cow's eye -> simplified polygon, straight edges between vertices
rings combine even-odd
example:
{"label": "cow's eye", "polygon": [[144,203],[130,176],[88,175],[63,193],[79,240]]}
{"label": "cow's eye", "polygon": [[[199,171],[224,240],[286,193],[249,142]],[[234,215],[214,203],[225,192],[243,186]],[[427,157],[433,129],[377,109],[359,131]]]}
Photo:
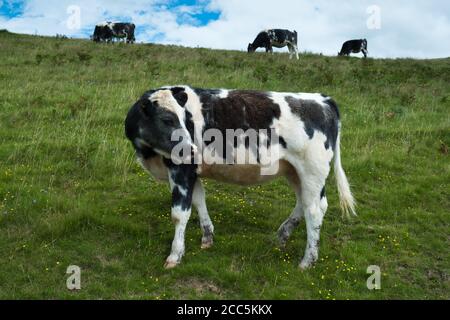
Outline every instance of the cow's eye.
{"label": "cow's eye", "polygon": [[162,121],[166,126],[170,126],[171,127],[175,126],[175,120],[172,118],[163,118]]}

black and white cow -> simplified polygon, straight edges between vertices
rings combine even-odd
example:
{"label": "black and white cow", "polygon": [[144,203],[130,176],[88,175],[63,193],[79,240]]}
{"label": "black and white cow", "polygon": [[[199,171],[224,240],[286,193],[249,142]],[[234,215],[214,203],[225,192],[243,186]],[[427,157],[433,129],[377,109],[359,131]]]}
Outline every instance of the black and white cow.
{"label": "black and white cow", "polygon": [[114,37],[119,39],[123,39],[128,43],[134,43],[135,41],[135,35],[134,37],[135,29],[135,24],[131,23],[122,23],[119,22],[115,23],[110,23],[109,26],[111,29]]}
{"label": "black and white cow", "polygon": [[108,42],[112,41],[113,35],[112,31],[108,25],[106,24],[108,23],[104,23],[100,24],[96,24],[92,38],[93,42]]}
{"label": "black and white cow", "polygon": [[128,43],[135,43],[135,25],[132,23],[110,22],[105,22],[100,24],[96,25],[94,32],[93,39],[96,42],[112,42],[114,38],[118,39],[122,39]]}
{"label": "black and white cow", "polygon": [[288,30],[278,29],[273,29],[269,30],[266,30],[259,33],[253,43],[248,44],[248,52],[250,53],[254,52],[259,48],[265,48],[267,52],[273,52],[273,47],[280,48],[287,46],[290,54],[290,59],[295,54],[297,59],[299,59],[298,52],[298,35],[296,30],[292,32]]}
{"label": "black and white cow", "polygon": [[[173,268],[180,263],[185,250],[185,229],[191,214],[192,205],[197,209],[203,234],[202,249],[210,248],[213,242],[214,227],[208,214],[201,178],[208,178],[243,185],[259,184],[281,176],[285,176],[295,192],[297,203],[290,216],[279,228],[278,237],[283,246],[304,216],[306,222],[307,236],[306,252],[299,266],[304,269],[310,267],[318,258],[320,229],[328,205],[325,190],[326,181],[334,157],[334,167],[341,207],[345,212],[355,214],[353,197],[341,163],[340,148],[340,117],[337,105],[330,97],[321,94],[265,92],[256,91],[195,89],[188,86],[170,86],[148,91],[131,108],[125,122],[126,135],[134,147],[139,161],[156,179],[169,182],[172,194],[172,219],[175,225],[175,234],[170,255],[166,261],[165,268]],[[242,163],[225,160],[229,155],[221,150],[226,146],[248,151],[248,158]],[[246,132],[252,131],[271,132],[265,135],[260,134],[256,137],[257,147],[248,143]],[[181,162],[174,150],[181,145],[191,161]],[[271,152],[272,161],[265,161],[261,146],[266,143]],[[210,136],[209,132],[219,132],[227,135],[227,139],[218,144],[219,138]],[[199,154],[204,157],[203,161],[194,161]],[[217,153],[208,153],[213,144]],[[214,154],[216,162],[206,158]],[[264,169],[273,171],[264,173]]]}
{"label": "black and white cow", "polygon": [[363,53],[365,58],[367,57],[368,53],[367,44],[367,40],[365,39],[362,39],[358,40],[352,40],[346,41],[343,45],[341,50],[338,54],[339,56],[350,55],[350,53],[357,53],[361,52]]}

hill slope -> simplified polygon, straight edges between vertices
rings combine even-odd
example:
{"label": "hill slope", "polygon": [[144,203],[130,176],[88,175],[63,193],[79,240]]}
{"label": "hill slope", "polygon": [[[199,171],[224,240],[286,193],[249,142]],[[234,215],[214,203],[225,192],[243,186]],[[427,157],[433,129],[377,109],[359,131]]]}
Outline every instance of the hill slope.
{"label": "hill slope", "polygon": [[[0,298],[219,298],[332,299],[449,298],[450,242],[449,156],[450,134],[450,60],[380,60],[349,58],[335,58],[304,54],[299,61],[289,61],[286,54],[269,55],[152,45],[98,45],[82,40],[66,40],[19,35],[0,32]],[[123,135],[123,122],[129,108],[144,91],[167,84],[187,84],[200,87],[219,87],[284,91],[323,92],[333,96],[339,104],[343,118],[343,162],[359,204],[358,217],[348,221],[340,217],[334,179],[328,183],[330,205],[323,228],[320,261],[314,269],[302,273],[297,266],[306,246],[304,224],[297,230],[284,252],[277,249],[274,233],[295,205],[294,195],[283,179],[261,187],[243,188],[208,181],[206,187],[209,210],[216,228],[216,243],[210,251],[201,251],[198,218],[193,213],[187,232],[187,254],[181,267],[172,271],[163,270],[163,262],[170,249],[173,227],[169,217],[170,195],[167,187],[150,180],[135,161],[132,149]],[[73,293],[66,289],[66,267],[77,264],[82,269],[82,290]],[[369,291],[366,286],[368,265],[379,265],[382,271],[382,290]]]}

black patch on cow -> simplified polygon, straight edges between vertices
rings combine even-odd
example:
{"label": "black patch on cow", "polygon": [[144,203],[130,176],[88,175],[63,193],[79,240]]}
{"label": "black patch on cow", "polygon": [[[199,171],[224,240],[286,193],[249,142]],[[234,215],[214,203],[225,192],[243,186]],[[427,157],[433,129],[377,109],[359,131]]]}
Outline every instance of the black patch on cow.
{"label": "black patch on cow", "polygon": [[135,25],[132,23],[112,23],[111,26],[112,26],[113,36],[119,38],[126,38],[127,43],[133,43],[135,40],[134,31],[135,33]]}
{"label": "black patch on cow", "polygon": [[320,198],[323,199],[326,195],[326,191],[325,187],[323,187],[321,193],[320,194]]}
{"label": "black patch on cow", "polygon": [[270,46],[271,42],[270,37],[269,38],[268,32],[264,31],[259,33],[253,42],[254,43],[249,44],[248,48],[248,52],[254,52],[256,49],[261,48],[266,48],[267,51],[270,50],[271,44]]}
{"label": "black patch on cow", "polygon": [[192,114],[188,111],[186,109],[185,114],[185,125],[191,137],[192,141],[194,141],[195,133],[195,129],[194,125],[193,118]]}
{"label": "black patch on cow", "polygon": [[141,118],[145,112],[145,108],[152,107],[147,105],[148,102],[151,106],[151,102],[146,99],[140,99],[130,110],[125,121],[125,134],[132,143],[138,156],[144,159],[148,159],[157,156],[157,153],[153,149],[149,147],[136,144],[136,140],[140,138],[139,129],[139,122]]}
{"label": "black patch on cow", "polygon": [[287,144],[284,138],[280,136],[279,138],[279,142],[281,146],[285,149],[287,149]]}
{"label": "black patch on cow", "polygon": [[[198,95],[202,104],[202,112],[205,123],[204,131],[211,129],[216,129],[220,131],[225,139],[227,129],[237,130],[241,129],[245,132],[250,129],[258,130],[266,130],[269,143],[270,143],[271,132],[270,127],[275,119],[279,119],[281,112],[279,106],[273,102],[271,98],[266,93],[257,91],[230,91],[226,98],[220,98],[221,90],[210,90],[194,89]],[[227,147],[238,147],[242,142],[247,148],[250,148],[248,138],[242,136],[242,139],[236,138],[232,141],[225,141],[223,150],[218,150],[219,156],[225,159],[226,151]],[[259,154],[258,150],[260,143],[258,134],[257,148],[251,148],[259,160]],[[210,141],[207,145],[215,141]]]}
{"label": "black patch on cow", "polygon": [[324,101],[330,108],[335,114],[338,120],[339,118],[340,120],[340,112],[338,107],[335,101],[329,97],[325,95],[324,95],[327,99],[324,100]]}
{"label": "black patch on cow", "polygon": [[224,98],[220,98],[217,94],[204,93],[200,94],[200,98],[203,105],[202,110],[206,127],[211,128],[216,128],[221,130],[232,129],[241,129],[246,130],[251,128],[257,130],[264,129],[268,129],[275,119],[279,119],[281,112],[279,106],[273,102],[267,94],[259,91],[230,91],[228,97]]}
{"label": "black patch on cow", "polygon": [[[327,103],[328,108],[322,106],[315,101],[311,100],[303,100],[288,96],[286,100],[293,113],[299,116],[304,123],[305,131],[311,140],[314,136],[315,129],[321,131],[327,138],[325,145],[327,149],[331,146],[334,151],[337,139],[339,124],[339,118],[336,103]],[[325,100],[329,102],[333,100]]]}
{"label": "black patch on cow", "polygon": [[203,227],[202,225],[203,234],[203,238],[207,241],[212,241],[212,239],[214,234],[210,226],[208,225],[204,225]]}
{"label": "black patch on cow", "polygon": [[[197,177],[197,165],[191,164],[186,164],[176,165],[169,159],[163,158],[164,164],[169,168],[170,176],[175,185],[172,191],[172,207],[181,206],[182,210],[186,210],[190,208],[192,203],[192,196],[194,187]],[[186,194],[184,195],[181,193],[180,188],[186,190]]]}
{"label": "black patch on cow", "polygon": [[[177,206],[180,205],[183,209],[183,205],[182,205],[184,201],[183,200],[183,196],[181,192],[180,191],[178,186],[176,186],[172,191],[172,204],[173,206]],[[185,210],[184,208],[183,210]]]}
{"label": "black patch on cow", "polygon": [[172,93],[178,104],[182,107],[184,107],[187,102],[188,98],[188,97],[185,91],[185,88],[179,87],[174,87],[170,89]]}

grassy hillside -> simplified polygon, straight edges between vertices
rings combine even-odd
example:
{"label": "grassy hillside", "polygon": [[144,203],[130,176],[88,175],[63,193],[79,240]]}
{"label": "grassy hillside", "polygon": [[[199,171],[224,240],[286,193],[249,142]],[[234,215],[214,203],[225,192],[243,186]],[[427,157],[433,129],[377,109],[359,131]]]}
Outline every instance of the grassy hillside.
{"label": "grassy hillside", "polygon": [[[299,61],[289,61],[286,54],[270,55],[153,45],[98,45],[84,40],[66,40],[19,35],[0,32],[0,298],[85,298],[166,299],[170,298],[297,299],[450,299],[450,275],[450,171],[448,149],[450,145],[450,59],[424,61],[416,60],[382,60],[326,57],[304,53]],[[321,259],[314,269],[303,272],[296,267],[304,252],[306,232],[303,223],[294,234],[285,251],[278,249],[274,233],[294,207],[295,197],[283,179],[260,187],[244,188],[208,181],[206,185],[209,210],[216,228],[215,246],[209,251],[200,251],[201,234],[195,212],[188,226],[186,239],[187,255],[179,268],[167,272],[162,267],[169,250],[174,230],[170,218],[170,194],[167,186],[150,179],[136,163],[132,148],[124,137],[123,121],[129,108],[145,90],[168,84],[282,91],[323,92],[333,96],[339,103],[343,117],[343,162],[357,199],[359,217],[349,220],[341,218],[334,180],[331,176],[328,185],[330,205],[322,231]],[[66,267],[77,264],[82,270],[82,290],[73,293],[66,289]],[[381,290],[369,291],[366,287],[368,265],[380,265],[382,272]]]}

